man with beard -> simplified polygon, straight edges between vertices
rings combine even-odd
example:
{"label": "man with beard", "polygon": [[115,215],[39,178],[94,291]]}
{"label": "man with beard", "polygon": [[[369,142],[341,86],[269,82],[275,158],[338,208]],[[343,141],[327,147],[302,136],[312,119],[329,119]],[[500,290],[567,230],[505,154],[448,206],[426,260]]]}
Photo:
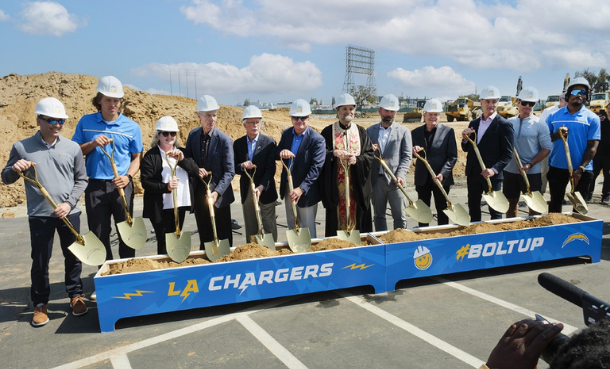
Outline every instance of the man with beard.
{"label": "man with beard", "polygon": [[[369,127],[366,131],[373,145],[377,145],[383,159],[396,177],[400,185],[405,186],[405,178],[412,160],[411,149],[411,134],[403,125],[394,124],[396,113],[399,109],[399,102],[396,96],[390,94],[383,96],[380,102],[378,112],[381,118],[381,122]],[[405,196],[391,179],[377,160],[373,160],[371,167],[371,184],[373,188],[372,200],[374,212],[374,223],[376,231],[387,231],[386,212],[387,206],[389,201],[393,220],[393,229],[401,228],[405,229],[407,225],[407,218],[405,210],[407,205]]]}
{"label": "man with beard", "polygon": [[[372,232],[372,222],[370,209],[371,185],[371,163],[373,159],[373,149],[371,141],[364,128],[352,123],[355,113],[356,104],[354,99],[351,95],[344,93],[338,97],[335,107],[337,111],[338,121],[326,127],[322,132],[326,145],[326,158],[322,175],[323,203],[326,209],[326,224],[325,233],[326,237],[335,236],[338,229],[346,230],[348,226],[361,232]],[[346,169],[348,169],[350,198],[346,200]],[[349,206],[350,219],[347,219],[347,206]],[[349,200],[349,205],[345,204]]]}
{"label": "man with beard", "polygon": [[549,205],[549,212],[561,212],[567,184],[570,179],[567,160],[563,141],[561,135],[567,137],[573,171],[574,184],[584,199],[588,197],[590,184],[593,179],[593,171],[592,160],[595,155],[600,138],[600,118],[584,106],[591,87],[585,78],[580,77],[574,79],[569,85],[566,92],[568,105],[549,116],[546,120],[553,142],[549,162],[549,171],[547,176],[551,198]]}

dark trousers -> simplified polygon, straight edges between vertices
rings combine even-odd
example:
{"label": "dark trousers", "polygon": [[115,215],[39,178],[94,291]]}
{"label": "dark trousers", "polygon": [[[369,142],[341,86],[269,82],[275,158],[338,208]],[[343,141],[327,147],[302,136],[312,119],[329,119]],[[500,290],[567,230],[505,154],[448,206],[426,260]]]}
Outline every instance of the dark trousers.
{"label": "dark trousers", "polygon": [[[206,195],[205,186],[198,186],[195,195],[195,217],[199,234],[200,242],[200,250],[205,250],[205,242],[211,242],[214,238],[211,220]],[[227,239],[232,247],[232,238],[231,215],[230,206],[226,206],[221,208],[214,207],[215,219],[215,223],[218,240]]]}
{"label": "dark trousers", "polygon": [[[549,205],[549,213],[558,213],[562,212],[563,201],[566,191],[566,186],[570,182],[569,177],[569,171],[566,169],[562,169],[550,166],[547,177],[551,199]],[[590,184],[593,180],[593,171],[584,171],[576,187],[576,191],[579,191],[584,199],[588,198]],[[568,188],[567,191],[571,191],[571,187]]]}
{"label": "dark trousers", "polygon": [[[444,225],[448,224],[448,218],[444,211],[447,207],[447,202],[441,191],[431,178],[429,178],[426,184],[422,186],[416,186],[416,191],[418,194],[418,198],[422,200],[429,208],[430,206],[432,194],[434,197],[435,206],[437,213],[437,225]],[[448,196],[450,190],[450,186],[442,186]],[[429,225],[425,223],[419,223],[419,227],[426,227]]]}
{"label": "dark trousers", "polygon": [[[31,275],[31,298],[35,306],[40,303],[47,304],[49,300],[50,293],[49,272],[49,264],[52,254],[54,236],[56,229],[59,236],[61,248],[64,258],[65,282],[65,288],[68,295],[71,298],[81,295],[83,291],[81,277],[82,265],[80,261],[68,248],[76,239],[75,236],[64,222],[64,221],[54,217],[30,217],[29,222],[31,242],[31,256],[32,260]],[[69,215],[68,219],[72,224],[77,232],[80,231],[80,213]]]}
{"label": "dark trousers", "polygon": [[589,190],[589,197],[593,194],[596,181],[598,176],[601,172],[604,178],[603,182],[602,193],[602,199],[610,197],[610,156],[604,156],[596,155],[593,161],[593,179],[590,185]]}
{"label": "dark trousers", "polygon": [[[163,210],[161,223],[153,223],[151,220],[151,223],[155,232],[157,243],[157,254],[167,254],[166,247],[166,233],[175,233],[176,229],[175,223],[174,210],[173,208]],[[188,207],[180,207],[178,210],[179,225],[181,232],[183,227],[186,212]]]}
{"label": "dark trousers", "polygon": [[[468,200],[469,214],[471,218],[471,222],[481,221],[481,204],[482,194],[489,191],[488,183],[480,174],[476,174],[467,177]],[[501,191],[502,180],[495,177],[490,178],[493,191]],[[489,206],[488,205],[491,219],[502,219],[502,213],[498,212]]]}
{"label": "dark trousers", "polygon": [[[111,180],[102,180],[90,179],[87,187],[85,191],[85,197],[88,225],[89,229],[94,233],[105,246],[107,253],[106,260],[112,260],[113,258],[110,242],[111,224],[111,215],[114,219],[119,241],[119,258],[131,258],[135,256],[135,250],[127,246],[123,241],[118,231],[116,224],[126,220],[125,210],[117,188]],[[123,189],[124,191],[130,214],[133,214],[133,200],[134,196],[133,183],[131,183]]]}

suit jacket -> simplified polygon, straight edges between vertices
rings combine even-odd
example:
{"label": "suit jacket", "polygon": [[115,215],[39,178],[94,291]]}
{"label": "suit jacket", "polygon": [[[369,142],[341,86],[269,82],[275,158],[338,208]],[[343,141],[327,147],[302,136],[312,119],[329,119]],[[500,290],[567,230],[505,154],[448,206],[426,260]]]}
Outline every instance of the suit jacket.
{"label": "suit jacket", "polygon": [[[163,205],[163,194],[172,192],[167,187],[167,183],[162,182],[162,170],[163,164],[161,154],[159,148],[155,147],[147,151],[144,156],[140,166],[141,182],[144,190],[143,207],[143,218],[150,218],[153,223],[159,223],[162,221]],[[188,173],[189,177],[198,177],[198,168],[195,162],[191,158],[185,158],[177,164]],[[194,192],[191,187],[190,191],[191,203],[194,201]],[[183,153],[185,148],[179,148]]]}
{"label": "suit jacket", "polygon": [[[514,131],[512,125],[505,119],[498,115],[496,116],[477,145],[484,163],[487,168],[493,168],[498,172],[494,177],[499,180],[503,180],[503,172],[504,168],[512,159],[513,153],[512,153],[514,141]],[[480,175],[483,168],[481,168],[473,148],[469,141],[463,142],[461,144],[463,151],[468,152],[465,175],[467,176],[474,175]],[[479,125],[481,117],[470,122],[469,127],[475,130],[478,136]],[[474,133],[470,138],[474,140]]]}
{"label": "suit jacket", "polygon": [[[205,164],[201,155],[201,143],[202,127],[198,127],[190,131],[186,144],[185,157],[193,159],[199,168],[204,168],[207,172],[211,172],[212,176],[210,186],[210,191],[218,191],[219,197],[215,205],[218,208],[229,206],[234,200],[234,196],[231,181],[235,174],[234,167],[234,157],[232,141],[230,137],[216,127],[212,130]],[[200,178],[195,178],[193,186],[196,191],[201,186],[205,187],[205,184],[198,179]],[[193,204],[195,206],[202,204]]]}
{"label": "suit jacket", "polygon": [[[259,133],[259,135],[253,155],[252,163],[257,166],[253,179],[255,186],[262,185],[264,188],[258,200],[263,204],[269,204],[277,199],[277,194],[274,176],[276,171],[275,154],[277,145],[274,139],[268,136]],[[248,144],[247,135],[236,140],[233,145],[234,151],[235,169],[235,173],[240,175],[240,183],[241,203],[244,203],[250,188],[250,180],[248,176],[244,174],[240,164],[248,160]]]}
{"label": "suit jacket", "polygon": [[[388,166],[393,172],[397,178],[401,178],[405,179],[412,160],[412,143],[411,132],[405,127],[397,123],[393,123],[390,135],[386,144],[382,157]],[[379,144],[379,134],[381,127],[381,122],[367,128],[366,132],[373,144]],[[371,182],[372,186],[376,185],[377,181],[381,179],[379,175],[381,165],[378,160],[373,160],[371,166]],[[386,182],[391,186],[395,186],[388,174],[384,172]]]}
{"label": "suit jacket", "polygon": [[[416,128],[411,132],[413,141],[413,146],[419,146],[424,148],[426,152],[426,157],[424,157],[429,163],[435,174],[442,174],[443,178],[442,185],[446,187],[454,184],[452,170],[457,161],[457,145],[453,128],[447,126],[442,124],[437,125],[436,130],[431,147],[428,147],[424,133],[426,126],[425,124]],[[424,163],[418,160],[415,167],[414,181],[416,186],[421,186],[425,185],[430,175]],[[420,156],[424,153],[420,152]]]}
{"label": "suit jacket", "polygon": [[[297,205],[300,207],[308,207],[317,204],[321,199],[320,191],[318,181],[320,175],[324,164],[326,151],[324,138],[317,132],[308,126],[307,132],[301,143],[295,156],[293,166],[291,170],[294,188],[300,187],[304,192]],[[293,128],[291,127],[282,132],[281,138],[276,151],[276,160],[280,160],[279,153],[285,149],[290,150],[292,145],[293,137]],[[281,174],[280,190],[280,195],[283,200],[287,187],[287,173],[284,167]],[[285,164],[289,166],[289,160],[285,160]]]}

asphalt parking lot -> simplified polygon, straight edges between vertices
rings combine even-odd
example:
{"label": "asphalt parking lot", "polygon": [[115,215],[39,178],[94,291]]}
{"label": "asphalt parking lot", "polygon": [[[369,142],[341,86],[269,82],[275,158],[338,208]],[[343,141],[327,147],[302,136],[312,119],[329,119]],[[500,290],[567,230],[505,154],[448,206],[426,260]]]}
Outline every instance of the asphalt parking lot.
{"label": "asphalt parking lot", "polygon": [[[396,291],[375,294],[372,287],[364,287],[124,319],[119,321],[114,332],[100,334],[95,302],[88,302],[89,313],[81,317],[72,317],[63,282],[63,259],[57,244],[51,266],[52,295],[49,305],[50,322],[42,328],[30,327],[33,309],[29,297],[30,276],[29,235],[27,218],[0,219],[0,236],[3,240],[0,250],[0,347],[3,368],[326,368],[475,368],[485,361],[501,335],[511,323],[538,313],[550,319],[565,322],[567,334],[584,327],[582,309],[544,290],[537,282],[538,273],[549,272],[575,284],[600,299],[610,301],[606,280],[610,274],[610,229],[604,221],[601,263],[591,264],[584,258],[570,259],[402,281],[396,287]],[[599,183],[596,195],[589,207],[591,217],[610,220],[610,207],[599,205]],[[83,275],[87,297],[92,291],[96,267],[84,266]],[[466,187],[458,185],[451,190],[451,200],[464,203]],[[151,254],[156,250],[153,233],[138,256]],[[281,226],[284,208],[277,206],[280,241],[285,240],[285,229]],[[232,204],[232,216],[242,225],[240,204]],[[318,233],[323,234],[324,208],[318,210],[320,223]],[[195,230],[194,217],[188,216],[185,230]],[[245,241],[238,228],[234,235],[235,245]],[[194,234],[193,245],[198,243]],[[409,220],[410,227],[416,224]]]}

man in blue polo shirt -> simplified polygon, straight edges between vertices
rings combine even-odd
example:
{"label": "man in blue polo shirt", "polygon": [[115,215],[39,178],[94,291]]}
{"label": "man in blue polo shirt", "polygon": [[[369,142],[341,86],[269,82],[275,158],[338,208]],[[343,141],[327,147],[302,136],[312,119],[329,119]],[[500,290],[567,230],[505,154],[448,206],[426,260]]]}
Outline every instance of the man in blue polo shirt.
{"label": "man in blue polo shirt", "polygon": [[549,205],[549,212],[561,212],[567,184],[570,180],[567,160],[563,142],[560,131],[567,137],[573,169],[573,175],[576,187],[576,191],[580,192],[583,198],[587,198],[590,184],[593,179],[592,160],[595,155],[600,138],[600,118],[584,106],[591,86],[586,79],[580,77],[574,79],[567,88],[566,95],[568,105],[549,116],[546,120],[553,142],[549,162],[549,170],[547,176],[551,198]]}
{"label": "man in blue polo shirt", "polygon": [[[83,116],[77,125],[72,140],[79,144],[84,155],[87,174],[89,178],[89,183],[85,193],[86,209],[89,229],[99,238],[106,247],[108,261],[113,258],[110,246],[111,215],[116,224],[126,220],[126,215],[119,195],[118,188],[123,188],[130,212],[133,213],[133,199],[134,195],[133,176],[138,172],[143,149],[142,138],[140,127],[137,123],[126,117],[119,110],[124,94],[121,82],[112,75],[101,78],[96,88],[98,92],[91,102],[99,112]],[[135,257],[135,250],[127,246],[119,236],[119,257],[126,258]],[[109,159],[102,152],[101,147],[110,154],[113,150],[111,138],[114,142],[114,159],[118,168],[119,177],[115,178]]]}

